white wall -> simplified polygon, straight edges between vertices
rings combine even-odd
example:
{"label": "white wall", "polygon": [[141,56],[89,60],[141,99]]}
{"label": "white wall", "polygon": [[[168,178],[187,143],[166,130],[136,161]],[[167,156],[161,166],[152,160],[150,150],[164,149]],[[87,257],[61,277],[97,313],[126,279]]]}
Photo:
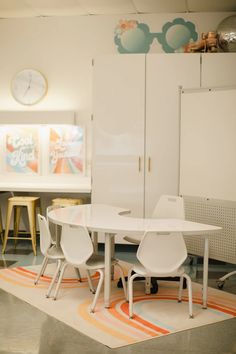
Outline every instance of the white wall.
{"label": "white wall", "polygon": [[[77,123],[83,123],[87,126],[88,134],[87,140],[88,144],[87,157],[90,161],[91,149],[90,118],[92,110],[92,58],[102,54],[118,54],[117,49],[114,43],[114,30],[120,19],[135,19],[148,25],[151,32],[161,32],[163,24],[176,18],[181,17],[194,23],[198,33],[205,32],[216,29],[221,20],[230,15],[229,13],[219,13],[211,14],[206,13],[202,14],[174,14],[148,15],[88,16],[63,17],[51,18],[7,19],[0,20],[0,41],[1,45],[0,66],[0,110],[71,110],[77,112]],[[24,68],[34,68],[40,70],[46,77],[48,81],[48,94],[41,102],[31,107],[22,106],[13,99],[10,90],[10,83],[15,73]],[[150,52],[163,52],[160,44],[155,40]]]}

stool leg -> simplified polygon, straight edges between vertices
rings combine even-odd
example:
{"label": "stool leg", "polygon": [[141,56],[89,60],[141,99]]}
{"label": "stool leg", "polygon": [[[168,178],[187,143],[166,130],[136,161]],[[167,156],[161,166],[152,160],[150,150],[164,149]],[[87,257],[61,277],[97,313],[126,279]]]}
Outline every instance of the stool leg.
{"label": "stool leg", "polygon": [[[36,213],[35,211],[36,215],[36,221],[37,219],[37,214],[43,215],[42,206],[40,202],[40,200],[37,204],[36,209]],[[37,234],[37,227],[36,229],[36,236]],[[38,235],[40,235],[40,234],[38,231]],[[35,225],[37,225],[37,220],[36,223]]]}
{"label": "stool leg", "polygon": [[[13,236],[17,238],[18,236],[20,220],[21,211],[21,207],[19,206],[14,206],[14,231]],[[15,248],[17,244],[17,239],[15,239],[14,242]]]}
{"label": "stool leg", "polygon": [[0,211],[0,228],[1,240],[3,244],[4,239],[3,234],[3,228],[2,217],[1,208]]}
{"label": "stool leg", "polygon": [[29,220],[29,225],[31,237],[33,251],[35,256],[36,256],[37,252],[36,251],[36,214],[35,216],[36,212],[35,205],[34,203],[31,203],[27,205],[28,214]]}
{"label": "stool leg", "polygon": [[2,249],[2,253],[6,252],[5,251],[8,237],[9,229],[10,225],[11,217],[13,206],[11,203],[8,203],[6,219],[5,232],[3,245]]}

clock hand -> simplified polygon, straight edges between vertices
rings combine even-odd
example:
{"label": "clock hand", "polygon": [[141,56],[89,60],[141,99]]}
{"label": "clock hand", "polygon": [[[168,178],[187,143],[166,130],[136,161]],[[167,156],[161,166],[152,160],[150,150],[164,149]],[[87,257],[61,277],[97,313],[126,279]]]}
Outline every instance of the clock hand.
{"label": "clock hand", "polygon": [[24,97],[30,89],[31,88],[30,84],[29,84],[24,93],[23,96]]}

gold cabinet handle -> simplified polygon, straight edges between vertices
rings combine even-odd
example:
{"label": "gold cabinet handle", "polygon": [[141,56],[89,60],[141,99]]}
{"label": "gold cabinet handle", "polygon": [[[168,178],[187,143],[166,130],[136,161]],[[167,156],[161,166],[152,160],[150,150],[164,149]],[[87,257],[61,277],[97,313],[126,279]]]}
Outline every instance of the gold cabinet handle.
{"label": "gold cabinet handle", "polygon": [[138,162],[138,171],[141,172],[141,158],[139,155]]}
{"label": "gold cabinet handle", "polygon": [[149,156],[148,161],[148,172],[151,172],[151,159]]}

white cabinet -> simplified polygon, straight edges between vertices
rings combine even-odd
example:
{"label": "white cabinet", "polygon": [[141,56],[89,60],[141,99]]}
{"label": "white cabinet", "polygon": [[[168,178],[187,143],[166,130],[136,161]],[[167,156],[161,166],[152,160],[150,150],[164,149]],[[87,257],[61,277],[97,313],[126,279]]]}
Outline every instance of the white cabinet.
{"label": "white cabinet", "polygon": [[236,84],[236,72],[235,68],[236,64],[236,53],[217,53],[213,54],[202,54],[202,72],[201,87],[214,87],[235,86]]}
{"label": "white cabinet", "polygon": [[94,59],[93,96],[93,147],[92,170],[92,201],[95,203],[103,203],[130,208],[135,216],[143,216],[144,174],[144,134],[145,124],[144,120],[145,102],[145,55],[112,55]]}
{"label": "white cabinet", "polygon": [[174,195],[178,195],[179,181],[179,139],[180,103],[180,96],[179,87],[189,88],[200,87],[200,54],[155,54],[147,55],[146,62],[146,147],[145,151],[146,155],[145,184],[145,216],[150,216],[160,195],[165,193]]}
{"label": "white cabinet", "polygon": [[130,208],[133,216],[150,216],[158,199],[161,194],[178,194],[179,164],[179,101],[180,97],[179,86],[190,87],[200,87],[200,54],[152,54],[148,55],[115,55],[96,58],[94,62],[93,99],[93,151],[92,174],[92,202],[101,203]]}

